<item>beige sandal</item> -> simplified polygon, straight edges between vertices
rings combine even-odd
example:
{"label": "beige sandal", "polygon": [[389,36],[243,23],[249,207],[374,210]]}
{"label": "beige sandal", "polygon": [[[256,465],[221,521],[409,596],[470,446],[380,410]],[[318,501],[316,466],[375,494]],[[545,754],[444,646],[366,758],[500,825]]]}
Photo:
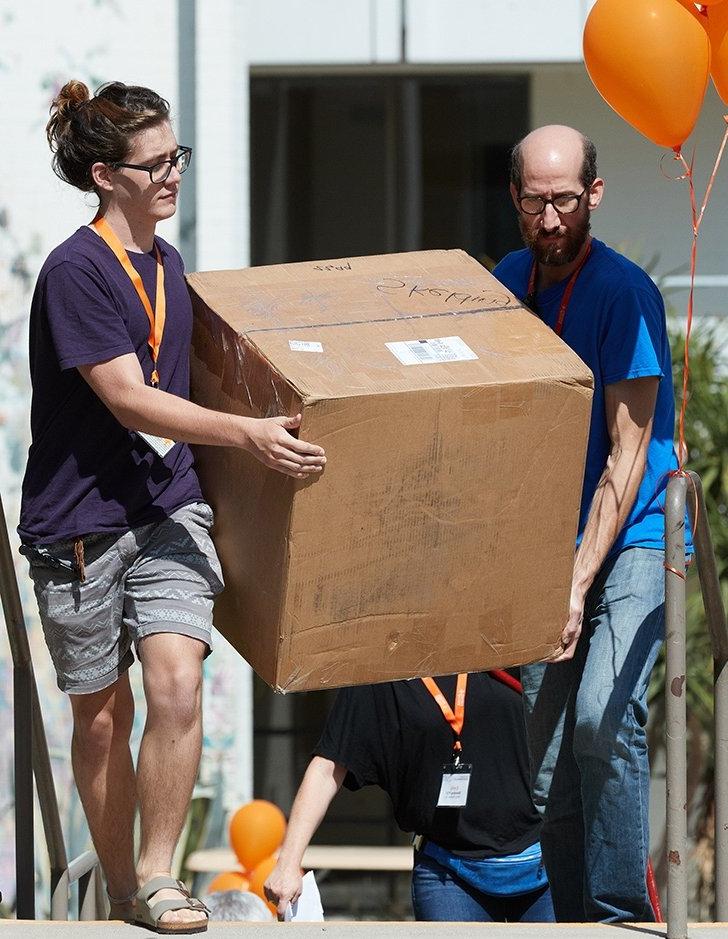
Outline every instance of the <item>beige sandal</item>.
{"label": "beige sandal", "polygon": [[[156,876],[139,888],[136,898],[136,908],[133,923],[147,928],[161,935],[185,935],[205,932],[208,926],[209,910],[201,901],[191,896],[184,883],[169,876]],[[194,920],[175,922],[160,922],[161,917],[166,911],[189,910],[205,912],[206,916],[204,920]],[[179,899],[162,900],[155,902],[150,902],[152,898],[159,890],[171,889],[180,893]]]}

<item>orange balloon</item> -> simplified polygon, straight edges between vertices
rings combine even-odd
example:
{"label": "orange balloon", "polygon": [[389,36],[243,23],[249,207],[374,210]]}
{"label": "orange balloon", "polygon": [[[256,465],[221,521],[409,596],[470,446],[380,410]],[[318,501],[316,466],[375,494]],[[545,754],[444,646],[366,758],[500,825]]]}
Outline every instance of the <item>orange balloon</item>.
{"label": "orange balloon", "polygon": [[229,828],[230,843],[244,869],[250,871],[264,859],[269,857],[280,847],[285,833],[286,825],[285,817],[280,809],[272,803],[264,800],[253,800],[236,811],[231,820]]}
{"label": "orange balloon", "polygon": [[710,73],[717,91],[723,102],[728,104],[728,4],[709,9],[707,16],[707,28],[711,49],[711,66]]}
{"label": "orange balloon", "polygon": [[232,890],[249,891],[249,879],[240,871],[228,871],[217,875],[210,883],[207,888],[207,893]]}
{"label": "orange balloon", "polygon": [[270,874],[276,866],[277,860],[275,857],[267,857],[260,862],[250,873],[249,891],[257,895],[265,901],[272,913],[277,914],[277,906],[266,899],[263,887],[265,882]]}
{"label": "orange balloon", "polygon": [[620,116],[658,146],[679,148],[695,127],[706,90],[710,65],[710,45],[706,31],[686,7],[673,0],[597,0],[588,17],[584,31],[583,44],[585,64],[591,79],[600,94]]}

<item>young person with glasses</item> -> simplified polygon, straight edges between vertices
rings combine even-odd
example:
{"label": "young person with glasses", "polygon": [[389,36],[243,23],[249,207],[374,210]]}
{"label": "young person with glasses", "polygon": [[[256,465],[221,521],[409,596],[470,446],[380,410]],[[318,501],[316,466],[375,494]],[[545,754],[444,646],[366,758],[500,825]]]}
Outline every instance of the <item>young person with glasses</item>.
{"label": "young person with glasses", "polygon": [[494,275],[564,339],[594,373],[594,393],[569,611],[562,634],[562,650],[551,663],[522,668],[534,800],[544,819],[541,841],[558,921],[650,921],[654,918],[647,888],[649,769],[645,728],[648,680],[664,635],[664,493],[669,473],[678,466],[673,444],[674,410],[671,363],[663,301],[655,284],[640,267],[590,235],[590,217],[603,198],[604,182],[597,174],[595,145],[572,127],[550,126],[535,129],[513,149],[510,188],[526,249],[509,254],[495,267]]}
{"label": "young person with glasses", "polygon": [[[173,853],[187,812],[200,757],[202,660],[211,650],[212,599],[223,587],[220,567],[210,536],[212,511],[202,498],[189,443],[240,447],[272,469],[301,480],[321,472],[325,461],[323,449],[294,437],[301,416],[256,419],[202,409],[188,400],[192,312],[179,253],[154,233],[157,223],[175,214],[181,179],[191,160],[191,149],[177,145],[166,101],[149,89],[112,82],[92,96],[82,82],[70,81],[53,102],[47,133],[56,173],[66,182],[99,198],[97,216],[51,252],[40,272],[30,311],[31,443],[24,480],[19,531],[29,563],[43,627],[60,688],[70,696],[73,719],[72,760],[76,782],[107,882],[112,917],[132,919],[165,934],[203,932],[207,927],[206,908],[170,876]],[[135,773],[129,746],[134,706],[127,673],[136,652],[142,666],[147,718]],[[133,827],[137,803],[140,811],[140,849],[134,866]]]}

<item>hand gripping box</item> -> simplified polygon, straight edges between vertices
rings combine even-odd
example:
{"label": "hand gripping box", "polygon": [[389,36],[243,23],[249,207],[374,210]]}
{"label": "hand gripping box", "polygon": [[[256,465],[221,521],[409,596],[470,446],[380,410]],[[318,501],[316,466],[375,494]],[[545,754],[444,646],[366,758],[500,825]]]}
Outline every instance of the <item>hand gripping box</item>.
{"label": "hand gripping box", "polygon": [[469,255],[454,249],[191,274],[188,279],[195,313],[191,370],[191,399],[205,407],[257,417],[302,414],[300,436],[325,447],[328,465],[314,480],[298,481],[266,468],[243,450],[198,446],[195,456],[203,490],[216,514],[214,535],[227,584],[215,607],[215,625],[271,686],[282,691],[306,690],[507,666],[542,659],[554,651],[566,620],[592,396],[592,373],[570,349]]}

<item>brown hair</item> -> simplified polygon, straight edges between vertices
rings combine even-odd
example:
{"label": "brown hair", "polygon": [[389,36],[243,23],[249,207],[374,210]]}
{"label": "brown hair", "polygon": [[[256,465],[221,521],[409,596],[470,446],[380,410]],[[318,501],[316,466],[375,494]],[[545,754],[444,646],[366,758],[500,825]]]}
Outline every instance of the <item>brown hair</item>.
{"label": "brown hair", "polygon": [[140,132],[169,119],[169,103],[152,90],[139,86],[128,86],[120,82],[112,82],[102,85],[91,98],[87,85],[80,81],[72,80],[64,85],[52,103],[46,130],[49,145],[54,154],[52,163],[55,173],[62,179],[84,192],[94,191],[95,187],[90,168],[97,162],[111,164],[123,161],[131,149],[133,137]]}

